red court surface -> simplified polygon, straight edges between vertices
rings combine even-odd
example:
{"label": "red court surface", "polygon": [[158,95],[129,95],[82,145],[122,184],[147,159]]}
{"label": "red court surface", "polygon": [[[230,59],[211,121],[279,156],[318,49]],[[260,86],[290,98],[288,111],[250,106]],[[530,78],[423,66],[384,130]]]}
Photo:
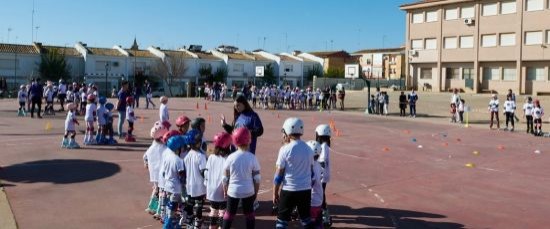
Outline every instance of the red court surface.
{"label": "red court surface", "polygon": [[[262,119],[265,131],[259,140],[257,154],[261,164],[263,181],[259,196],[261,206],[257,214],[257,228],[273,228],[275,217],[271,215],[272,180],[276,156],[281,143],[281,126],[286,117],[299,116],[306,122],[304,140],[313,139],[315,125],[333,120],[340,136],[333,137],[332,156],[332,180],[327,189],[327,197],[334,220],[333,228],[542,228],[550,224],[550,177],[550,143],[548,138],[536,138],[526,134],[463,127],[456,125],[433,124],[427,119],[366,116],[360,113],[328,112],[278,111],[256,109]],[[62,135],[65,114],[59,114],[54,118],[35,119],[15,117],[15,101],[1,100],[0,105],[1,144],[0,163],[4,168],[0,174],[19,228],[161,228],[144,210],[150,190],[147,171],[143,168],[142,155],[150,143],[147,137],[149,129],[158,116],[158,111],[137,109],[135,113],[142,118],[136,123],[138,142],[133,144],[120,144],[116,146],[92,146],[77,150],[66,150],[59,147]],[[223,113],[232,121],[232,103],[209,103],[206,111],[203,99],[196,110],[196,100],[172,99],[169,104],[171,120],[183,113],[191,117],[201,116],[211,120],[207,125],[206,137],[210,140],[215,133],[222,130],[219,124],[219,115]],[[243,217],[239,215],[235,228],[242,228]],[[81,142],[83,136],[80,132],[76,139]],[[49,121],[53,129],[44,129]],[[292,228],[299,228],[295,222]]]}

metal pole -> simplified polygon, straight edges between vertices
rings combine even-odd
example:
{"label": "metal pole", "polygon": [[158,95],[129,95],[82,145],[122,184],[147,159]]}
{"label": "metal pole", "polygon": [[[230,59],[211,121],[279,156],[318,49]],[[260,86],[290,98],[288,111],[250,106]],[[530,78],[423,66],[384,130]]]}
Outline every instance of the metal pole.
{"label": "metal pole", "polygon": [[106,96],[108,93],[108,89],[109,91],[108,84],[108,77],[107,79],[109,65],[108,61],[105,65],[105,82]]}

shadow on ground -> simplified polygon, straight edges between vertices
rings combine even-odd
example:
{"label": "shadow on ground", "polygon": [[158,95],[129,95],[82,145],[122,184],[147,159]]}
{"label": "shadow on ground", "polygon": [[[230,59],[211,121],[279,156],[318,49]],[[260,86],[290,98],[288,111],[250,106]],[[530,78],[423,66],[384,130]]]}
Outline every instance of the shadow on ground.
{"label": "shadow on ground", "polygon": [[58,184],[67,184],[84,182],[107,178],[121,171],[120,167],[116,164],[107,162],[91,160],[80,160],[76,159],[72,160],[67,160],[57,159],[55,160],[45,160],[29,162],[7,166],[0,170],[0,178],[4,181],[16,183],[37,183],[42,182]]}

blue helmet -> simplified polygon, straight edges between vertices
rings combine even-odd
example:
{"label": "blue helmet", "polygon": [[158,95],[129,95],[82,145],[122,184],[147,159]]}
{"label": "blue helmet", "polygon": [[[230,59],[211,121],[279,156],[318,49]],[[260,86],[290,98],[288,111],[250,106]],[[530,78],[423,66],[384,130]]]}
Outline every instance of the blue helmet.
{"label": "blue helmet", "polygon": [[195,129],[191,129],[185,134],[186,142],[187,140],[187,145],[194,145],[197,143],[202,141],[202,134],[199,130]]}
{"label": "blue helmet", "polygon": [[107,101],[106,97],[102,96],[101,96],[98,101],[100,105],[101,104],[104,105]]}
{"label": "blue helmet", "polygon": [[185,136],[178,135],[176,136],[170,137],[167,142],[166,145],[170,150],[175,151],[185,146],[186,145],[186,141],[184,137]]}
{"label": "blue helmet", "polygon": [[105,103],[105,108],[110,111],[114,109],[114,105],[111,103],[107,103],[106,105]]}

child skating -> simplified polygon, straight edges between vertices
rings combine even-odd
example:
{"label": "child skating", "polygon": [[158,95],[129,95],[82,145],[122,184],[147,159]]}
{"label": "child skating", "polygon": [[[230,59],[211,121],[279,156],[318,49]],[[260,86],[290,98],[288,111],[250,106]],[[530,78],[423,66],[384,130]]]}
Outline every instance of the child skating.
{"label": "child skating", "polygon": [[160,104],[161,102],[159,109],[159,117],[161,122],[169,121],[169,113],[167,105],[168,101],[168,99],[166,96],[162,96],[161,98],[160,96]]}
{"label": "child skating", "polygon": [[321,148],[321,152],[318,160],[320,164],[323,169],[321,179],[323,190],[323,201],[322,205],[323,213],[323,220],[324,224],[329,226],[332,225],[332,217],[330,216],[326,201],[326,190],[327,184],[330,182],[331,174],[330,145],[331,145],[331,130],[329,126],[330,125],[322,124],[315,129],[316,141],[320,144]]}
{"label": "child skating", "polygon": [[113,125],[114,120],[113,118],[112,111],[114,108],[114,104],[110,103],[107,103],[105,104],[106,112],[104,115],[106,122],[104,130],[106,137],[108,134],[109,138],[106,140],[107,144],[112,145],[117,144],[117,142],[114,138],[114,134]]}
{"label": "child skating", "polygon": [[128,96],[126,99],[127,106],[126,109],[126,119],[128,123],[128,133],[125,138],[125,141],[128,142],[135,142],[136,140],[133,134],[134,127],[134,123],[136,120],[136,118],[133,107],[134,103],[134,99],[132,96]]}
{"label": "child skating", "polygon": [[152,192],[146,209],[145,210],[147,213],[154,214],[156,213],[159,203],[158,204],[159,196],[159,189],[158,185],[161,163],[162,154],[166,148],[164,144],[161,140],[163,136],[168,130],[161,125],[158,121],[152,128],[150,132],[150,135],[153,140],[152,144],[148,149],[143,156],[144,164],[149,173],[149,179],[152,184]]}
{"label": "child skating", "polygon": [[322,173],[322,169],[321,165],[318,161],[321,151],[321,145],[316,141],[307,141],[308,146],[313,150],[314,154],[314,164],[312,169],[313,171],[312,183],[311,202],[311,208],[310,212],[312,221],[313,223],[313,227],[317,229],[323,228],[323,217],[322,213],[323,211],[322,206],[324,193],[321,180]]}
{"label": "child skating", "polygon": [[89,94],[87,98],[87,102],[85,114],[86,130],[83,143],[84,145],[88,145],[95,144],[94,127],[94,123],[96,119],[97,109],[97,107],[94,101],[95,101],[95,97],[93,94]]}
{"label": "child skating", "polygon": [[542,118],[544,114],[544,111],[540,104],[540,103],[538,99],[534,101],[533,117],[535,130],[534,132],[535,136],[543,136],[542,127]]}
{"label": "child skating", "polygon": [[200,149],[202,142],[202,134],[197,130],[191,130],[184,136],[186,142],[189,147],[189,151],[183,160],[185,165],[186,177],[186,184],[187,200],[185,206],[186,219],[181,224],[192,226],[200,228],[202,224],[202,214],[204,202],[206,195],[206,187],[204,183],[204,174],[206,167],[206,156]]}
{"label": "child skating", "polygon": [[184,138],[181,136],[173,136],[168,139],[166,145],[169,150],[164,152],[164,154],[169,154],[163,159],[162,173],[164,181],[164,186],[165,198],[167,203],[166,208],[166,215],[163,219],[163,228],[176,228],[178,222],[176,212],[181,202],[181,191],[182,183],[185,179],[185,165],[179,156],[181,149],[185,144]]}
{"label": "child skating", "polygon": [[[507,98],[507,99],[504,103],[504,110],[506,117],[506,125],[505,130],[515,131],[514,130],[514,119],[515,115],[514,114],[516,109],[516,105],[514,100],[512,99],[512,95],[508,95]],[[511,129],[509,129],[509,122],[511,122]]]}
{"label": "child skating", "polygon": [[532,102],[532,98],[530,97],[528,97],[526,102],[523,106],[523,113],[526,120],[527,127],[526,132],[529,133],[534,134],[533,121],[533,114],[534,106]]}
{"label": "child skating", "polygon": [[98,128],[95,140],[97,144],[107,144],[106,133],[106,126],[105,128],[106,123],[107,123],[105,114],[107,113],[107,109],[105,107],[107,100],[105,97],[102,96],[98,99],[99,105],[96,112],[97,114],[97,120]]}
{"label": "child skating", "polygon": [[493,93],[492,98],[489,103],[488,110],[490,113],[490,129],[493,129],[493,122],[495,118],[496,120],[497,129],[500,129],[499,114],[499,103],[498,98],[496,94],[494,94]]}
{"label": "child skating", "polygon": [[190,124],[191,120],[186,116],[184,116],[182,115],[176,119],[176,127],[177,127],[179,132],[183,135],[184,134],[188,131]]}
{"label": "child skating", "polygon": [[[67,116],[65,122],[65,133],[61,144],[62,148],[75,149],[80,148],[80,146],[76,143],[75,139],[76,133],[75,124],[78,125],[80,124],[76,118],[75,108],[76,109],[75,105],[73,103],[69,103],[65,106],[67,106]],[[68,139],[68,138],[70,134],[70,139]]]}
{"label": "child skating", "polygon": [[18,116],[26,116],[26,102],[28,99],[27,93],[25,85],[21,85],[19,90],[18,93],[18,99],[19,103]]}
{"label": "child skating", "polygon": [[224,195],[223,182],[224,173],[223,168],[225,162],[230,152],[230,147],[232,143],[231,135],[225,132],[220,132],[214,136],[213,142],[215,147],[213,153],[209,156],[206,164],[205,179],[205,183],[207,190],[206,198],[210,203],[210,211],[209,215],[210,219],[209,229],[216,229],[222,225],[223,216],[226,209],[226,199]]}

